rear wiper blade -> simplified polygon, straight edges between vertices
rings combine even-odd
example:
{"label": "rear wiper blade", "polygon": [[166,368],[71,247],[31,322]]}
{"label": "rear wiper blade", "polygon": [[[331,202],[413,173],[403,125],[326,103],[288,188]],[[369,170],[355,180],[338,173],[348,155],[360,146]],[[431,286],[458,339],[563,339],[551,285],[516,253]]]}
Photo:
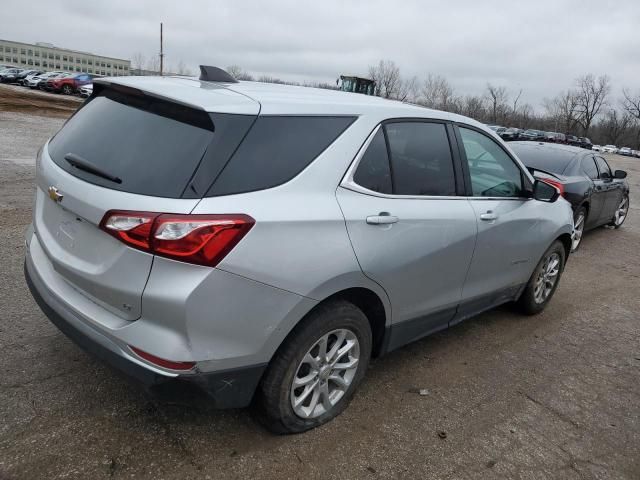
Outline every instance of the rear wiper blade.
{"label": "rear wiper blade", "polygon": [[119,184],[123,181],[118,177],[111,174],[94,165],[87,160],[73,153],[68,153],[63,157],[68,163],[74,167],[84,171],[106,179]]}

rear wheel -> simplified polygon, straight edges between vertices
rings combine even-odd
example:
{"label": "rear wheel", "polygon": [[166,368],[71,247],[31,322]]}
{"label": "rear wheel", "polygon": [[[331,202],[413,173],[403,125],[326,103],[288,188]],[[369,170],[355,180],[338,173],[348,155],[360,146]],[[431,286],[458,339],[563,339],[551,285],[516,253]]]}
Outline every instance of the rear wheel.
{"label": "rear wheel", "polygon": [[533,315],[542,311],[553,296],[557,287],[564,268],[566,254],[564,245],[560,241],[556,240],[549,248],[542,257],[535,269],[523,293],[517,303],[524,314]]}
{"label": "rear wheel", "polygon": [[584,231],[584,227],[586,222],[587,210],[583,207],[579,207],[574,213],[574,236],[572,242],[571,251],[574,252],[579,248]]}
{"label": "rear wheel", "polygon": [[625,193],[622,198],[617,208],[613,218],[609,224],[611,226],[617,229],[621,227],[625,220],[628,214],[629,206],[629,196]]}
{"label": "rear wheel", "polygon": [[349,302],[337,301],[319,307],[295,329],[276,354],[267,370],[259,389],[259,404],[261,419],[267,428],[276,433],[299,433],[323,424],[331,420],[345,409],[366,371],[371,353],[372,337],[369,321],[361,310]]}
{"label": "rear wheel", "polygon": [[62,89],[62,93],[66,95],[69,95],[73,93],[73,90],[71,86],[69,85],[63,85]]}

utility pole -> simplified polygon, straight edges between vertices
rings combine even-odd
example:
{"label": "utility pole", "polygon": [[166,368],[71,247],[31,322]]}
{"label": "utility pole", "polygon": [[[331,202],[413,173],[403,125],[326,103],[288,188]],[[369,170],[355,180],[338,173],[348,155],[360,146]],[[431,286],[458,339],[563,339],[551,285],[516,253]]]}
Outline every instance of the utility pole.
{"label": "utility pole", "polygon": [[160,55],[159,53],[160,61],[160,76],[164,75],[163,74],[163,60],[164,56],[163,49],[163,24],[161,21],[160,26]]}

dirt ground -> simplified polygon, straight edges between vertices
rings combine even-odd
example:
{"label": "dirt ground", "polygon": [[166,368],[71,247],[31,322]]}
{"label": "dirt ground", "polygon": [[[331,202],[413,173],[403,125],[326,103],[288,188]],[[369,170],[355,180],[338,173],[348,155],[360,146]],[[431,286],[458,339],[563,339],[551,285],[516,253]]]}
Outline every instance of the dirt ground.
{"label": "dirt ground", "polygon": [[[152,479],[282,478],[585,479],[640,479],[640,194],[640,160],[610,156],[612,166],[628,170],[632,194],[630,217],[620,231],[602,228],[586,234],[580,251],[571,257],[557,294],[545,312],[534,318],[518,316],[505,306],[404,348],[374,362],[359,392],[345,413],[324,427],[296,436],[273,437],[254,421],[250,410],[215,411],[204,397],[190,391],[169,390],[154,396],[80,350],[47,321],[30,296],[23,278],[23,235],[31,216],[34,158],[37,148],[62,124],[62,119],[10,112],[0,107],[0,366],[0,479],[68,479],[147,478]],[[428,395],[415,394],[415,389],[428,389]]]}

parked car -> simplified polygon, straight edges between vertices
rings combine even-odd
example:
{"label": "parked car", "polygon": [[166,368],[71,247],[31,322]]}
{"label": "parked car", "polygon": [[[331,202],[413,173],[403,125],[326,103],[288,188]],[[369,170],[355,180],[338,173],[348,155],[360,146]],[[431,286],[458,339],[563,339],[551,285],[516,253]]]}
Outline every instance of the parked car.
{"label": "parked car", "polygon": [[623,147],[619,149],[617,153],[624,156],[633,156],[632,149],[628,147]]}
{"label": "parked car", "polygon": [[25,70],[19,74],[16,79],[15,83],[25,86],[29,79],[30,79],[41,74],[45,72],[37,70],[36,70]]}
{"label": "parked car", "polygon": [[618,153],[618,149],[616,146],[612,145],[605,145],[605,146],[601,148],[601,152],[606,153]]}
{"label": "parked car", "polygon": [[523,131],[522,129],[514,128],[508,128],[500,134],[499,134],[502,139],[506,141],[516,141],[520,139],[520,135]]}
{"label": "parked car", "polygon": [[94,81],[95,92],[41,150],[37,162],[33,226],[27,234],[25,276],[35,299],[54,324],[78,343],[147,383],[175,379],[193,382],[208,391],[216,407],[244,407],[255,399],[265,424],[275,432],[300,432],[327,422],[345,409],[368,367],[369,360],[505,302],[515,301],[527,315],[542,311],[554,294],[570,250],[573,221],[571,208],[552,185],[535,180],[510,150],[481,124],[469,118],[373,97],[300,87],[236,81],[219,68],[203,67],[200,80],[182,78],[120,77]]}
{"label": "parked car", "polygon": [[62,93],[68,95],[78,92],[79,88],[84,85],[91,83],[93,78],[91,74],[82,73],[76,74],[69,73],[58,77],[48,79],[45,85],[45,90],[57,93]]}
{"label": "parked car", "polygon": [[93,91],[93,85],[92,83],[84,85],[79,88],[79,93],[81,97],[90,97]]}
{"label": "parked car", "polygon": [[44,85],[48,79],[56,77],[64,74],[64,72],[46,72],[46,73],[33,77],[26,82],[28,87],[32,89],[38,88],[39,89],[44,89]]}
{"label": "parked car", "polygon": [[7,64],[0,64],[0,72],[4,70],[12,68],[17,68],[13,65]]}
{"label": "parked car", "polygon": [[629,187],[625,179],[627,175],[625,171],[617,170],[613,172],[605,159],[600,156],[576,147],[555,145],[546,145],[516,142],[509,145],[536,177],[557,187],[563,197],[571,203],[574,212],[575,232],[572,244],[573,252],[579,247],[584,232],[602,225],[610,225],[617,229],[623,224],[627,216],[629,207]]}
{"label": "parked car", "polygon": [[18,75],[23,71],[22,69],[18,68],[9,68],[2,70],[0,73],[0,83],[13,83]]}
{"label": "parked car", "polygon": [[580,146],[580,143],[577,136],[569,134],[567,134],[565,135],[566,139],[566,143],[569,145],[574,146]]}
{"label": "parked car", "polygon": [[599,145],[592,145],[592,148],[590,148],[594,151],[596,151],[600,152],[603,147],[602,147]]}
{"label": "parked car", "polygon": [[640,158],[640,150],[633,150],[633,156],[637,158]]}
{"label": "parked car", "polygon": [[562,144],[566,143],[566,137],[564,134],[556,132],[547,132],[546,139],[547,142],[554,143],[562,143]]}
{"label": "parked car", "polygon": [[523,132],[522,132],[520,136],[523,140],[536,141],[544,141],[546,137],[546,133],[538,130],[530,129],[528,129]]}
{"label": "parked car", "polygon": [[591,141],[589,138],[583,137],[579,137],[578,139],[579,145],[580,147],[585,149],[592,150],[593,146]]}

